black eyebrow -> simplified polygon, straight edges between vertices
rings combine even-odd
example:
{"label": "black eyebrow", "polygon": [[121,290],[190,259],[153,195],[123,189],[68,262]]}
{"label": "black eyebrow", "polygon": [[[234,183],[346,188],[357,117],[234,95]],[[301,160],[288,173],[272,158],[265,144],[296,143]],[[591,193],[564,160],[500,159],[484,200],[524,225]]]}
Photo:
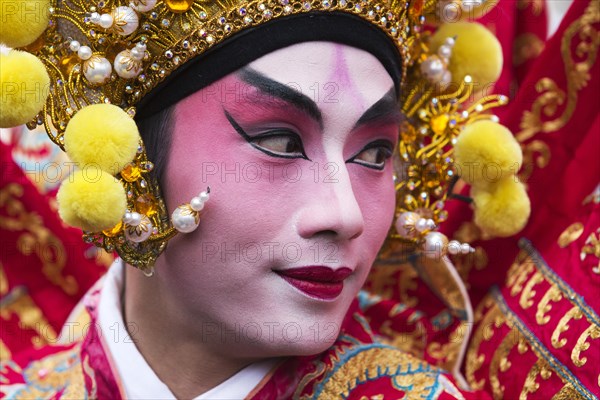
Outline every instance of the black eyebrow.
{"label": "black eyebrow", "polygon": [[353,129],[359,128],[359,126],[375,122],[388,122],[396,123],[401,121],[402,117],[399,105],[396,99],[394,88],[391,88],[384,96],[365,111],[356,123]]}
{"label": "black eyebrow", "polygon": [[244,67],[239,73],[241,80],[255,87],[265,94],[278,98],[293,105],[304,112],[317,122],[322,130],[323,126],[323,118],[318,106],[312,99],[288,86],[273,80],[249,67]]}

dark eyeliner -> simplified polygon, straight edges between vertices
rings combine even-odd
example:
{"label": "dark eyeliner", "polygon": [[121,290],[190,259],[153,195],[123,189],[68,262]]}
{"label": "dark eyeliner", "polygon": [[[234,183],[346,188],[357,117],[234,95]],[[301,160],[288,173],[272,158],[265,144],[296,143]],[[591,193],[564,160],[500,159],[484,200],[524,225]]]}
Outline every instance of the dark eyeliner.
{"label": "dark eyeliner", "polygon": [[368,144],[345,162],[347,163],[354,162],[365,167],[377,170],[381,170],[385,167],[385,163],[381,167],[377,167],[359,160],[355,160],[357,156],[358,156],[363,152],[370,149],[375,148],[379,148],[384,147],[388,152],[385,159],[389,159],[393,153],[393,144],[389,140],[383,139],[378,139]]}
{"label": "dark eyeliner", "polygon": [[[300,157],[292,155],[287,155],[278,153],[274,153],[254,143],[254,139],[255,140],[269,137],[282,136],[275,133],[268,132],[264,134],[253,137],[249,136],[225,109],[223,108],[224,114],[229,122],[236,131],[241,136],[251,145],[258,150],[266,154],[274,157],[290,159],[302,158],[307,160],[311,160],[306,156],[303,146],[301,152],[302,156]],[[294,136],[302,145],[302,142],[296,133],[289,132],[289,136]]]}

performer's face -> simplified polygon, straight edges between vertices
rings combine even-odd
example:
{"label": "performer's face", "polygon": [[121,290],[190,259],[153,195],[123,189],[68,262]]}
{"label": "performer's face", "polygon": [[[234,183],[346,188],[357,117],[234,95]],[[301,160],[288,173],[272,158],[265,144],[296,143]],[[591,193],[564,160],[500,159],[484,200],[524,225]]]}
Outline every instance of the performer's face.
{"label": "performer's face", "polygon": [[[294,45],[269,54],[178,103],[174,113],[175,121],[171,148],[163,186],[169,213],[210,186],[210,199],[201,215],[199,228],[193,233],[179,235],[171,241],[156,272],[167,288],[163,293],[198,335],[198,340],[215,343],[215,350],[236,356],[255,357],[314,354],[324,350],[334,342],[349,306],[363,284],[392,223],[395,201],[391,155],[396,146],[399,118],[392,79],[378,60],[369,53],[352,47],[326,42],[313,42]],[[294,279],[279,272],[306,267],[320,267]],[[340,278],[333,283],[321,270],[337,270]]]}

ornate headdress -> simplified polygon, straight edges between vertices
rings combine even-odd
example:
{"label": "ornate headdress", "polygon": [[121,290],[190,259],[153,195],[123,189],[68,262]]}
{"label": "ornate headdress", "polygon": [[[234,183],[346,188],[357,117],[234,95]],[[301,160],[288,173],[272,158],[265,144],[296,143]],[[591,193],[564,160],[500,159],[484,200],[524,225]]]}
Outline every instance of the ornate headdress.
{"label": "ornate headdress", "polygon": [[[168,215],[156,180],[149,174],[154,164],[148,159],[134,119],[138,107],[171,78],[204,57],[209,57],[212,49],[235,40],[238,35],[278,21],[310,15],[333,15],[355,19],[388,37],[402,61],[399,83],[402,109],[407,118],[400,133],[396,231],[390,235],[433,255],[470,251],[469,245],[448,242],[435,228],[447,217],[443,206],[458,175],[472,185],[476,222],[492,235],[508,235],[522,228],[528,216],[528,203],[523,187],[514,177],[521,159],[520,150],[510,133],[485,111],[506,102],[505,97],[493,95],[473,100],[474,85],[496,80],[501,68],[501,51],[497,40],[479,24],[458,21],[464,11],[482,12],[490,6],[482,1],[386,0],[24,0],[2,1],[1,43],[18,49],[1,55],[2,108],[0,122],[3,127],[26,123],[29,127],[44,125],[49,136],[80,168],[62,184],[58,196],[60,214],[66,222],[84,229],[84,240],[110,251],[116,250],[125,261],[143,270],[149,270],[172,236],[195,226],[208,193],[199,194],[196,203],[179,207],[172,218]],[[492,164],[498,172],[492,180],[480,171]],[[424,27],[429,25],[440,28],[434,33]],[[352,30],[341,35],[353,36]]]}

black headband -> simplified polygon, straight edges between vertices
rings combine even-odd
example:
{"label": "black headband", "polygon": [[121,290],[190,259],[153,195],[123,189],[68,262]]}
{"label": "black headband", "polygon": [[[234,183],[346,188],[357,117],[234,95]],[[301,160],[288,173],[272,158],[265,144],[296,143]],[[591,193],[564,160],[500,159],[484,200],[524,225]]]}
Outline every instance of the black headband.
{"label": "black headband", "polygon": [[396,94],[398,94],[401,74],[401,61],[399,53],[392,40],[380,29],[368,22],[351,14],[339,12],[314,12],[307,14],[302,14],[280,18],[238,33],[230,39],[226,40],[183,65],[143,98],[137,106],[136,119],[144,119],[176,103],[186,97],[250,63],[264,55],[296,43],[314,41],[329,41],[344,44],[364,50],[372,54],[380,61],[392,78],[395,84]]}

